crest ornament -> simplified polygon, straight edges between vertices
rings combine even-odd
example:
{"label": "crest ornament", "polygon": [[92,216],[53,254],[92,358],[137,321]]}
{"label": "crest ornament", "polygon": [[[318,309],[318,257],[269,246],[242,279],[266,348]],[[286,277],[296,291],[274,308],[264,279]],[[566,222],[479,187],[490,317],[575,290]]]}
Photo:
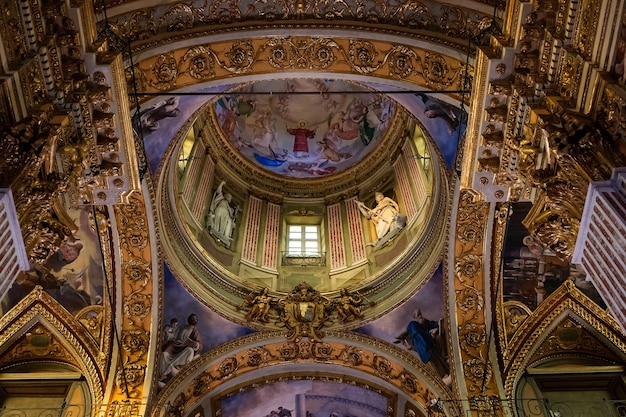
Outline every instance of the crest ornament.
{"label": "crest ornament", "polygon": [[285,297],[278,300],[278,305],[280,312],[280,318],[276,323],[277,326],[284,327],[288,330],[287,339],[291,341],[298,342],[304,337],[308,337],[311,341],[320,341],[323,335],[321,329],[326,326],[330,326],[332,323],[328,316],[328,310],[333,303],[328,298],[324,297],[307,283],[304,282],[299,284]]}

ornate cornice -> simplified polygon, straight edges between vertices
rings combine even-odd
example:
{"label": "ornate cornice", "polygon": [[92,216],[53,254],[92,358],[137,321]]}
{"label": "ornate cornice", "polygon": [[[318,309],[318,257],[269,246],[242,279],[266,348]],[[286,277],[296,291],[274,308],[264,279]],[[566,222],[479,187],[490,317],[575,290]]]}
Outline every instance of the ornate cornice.
{"label": "ornate cornice", "polygon": [[[449,5],[430,0],[420,2],[402,1],[394,4],[383,1],[363,3],[352,0],[340,2],[306,1],[293,1],[245,4],[240,2],[212,0],[207,2],[195,1],[184,4],[174,3],[136,9],[129,7],[114,7],[128,2],[111,0],[108,5],[108,23],[120,37],[134,43],[137,51],[144,44],[153,44],[164,37],[181,39],[196,33],[247,31],[264,28],[288,27],[316,29],[329,28],[340,30],[401,34],[405,37],[437,39],[450,44],[465,45],[465,39],[479,34],[491,25],[493,12],[480,7],[474,9],[457,5]],[[483,35],[478,41],[486,42]],[[97,8],[103,7],[98,3]]]}

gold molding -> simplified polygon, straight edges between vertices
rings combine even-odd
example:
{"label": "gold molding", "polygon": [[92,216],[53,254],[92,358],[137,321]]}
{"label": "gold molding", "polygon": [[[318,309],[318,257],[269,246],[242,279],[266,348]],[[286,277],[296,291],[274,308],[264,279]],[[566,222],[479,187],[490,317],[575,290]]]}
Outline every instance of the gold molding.
{"label": "gold molding", "polygon": [[539,305],[532,315],[521,324],[511,339],[506,357],[513,358],[503,368],[505,394],[507,398],[514,398],[514,389],[522,374],[531,361],[537,361],[535,354],[560,317],[567,316],[577,317],[583,326],[593,334],[600,343],[609,348],[626,362],[626,338],[615,321],[607,311],[603,310],[576,288],[572,281],[567,281]]}
{"label": "gold molding", "polygon": [[288,36],[271,36],[240,40],[225,40],[187,46],[144,58],[135,65],[135,73],[139,93],[164,93],[206,82],[229,79],[234,76],[291,73],[302,73],[309,77],[315,72],[331,73],[373,77],[405,82],[433,90],[461,90],[463,85],[465,62],[447,55],[422,48],[388,41],[334,37]]}
{"label": "gold molding", "polygon": [[324,342],[299,341],[294,343],[283,339],[281,333],[273,332],[254,333],[235,340],[210,351],[187,366],[167,384],[159,395],[153,409],[154,417],[169,404],[171,412],[183,415],[206,396],[217,390],[220,385],[257,370],[279,365],[294,364],[319,363],[337,366],[337,370],[328,374],[340,374],[348,369],[353,369],[374,377],[373,383],[380,385],[384,382],[393,386],[398,392],[402,392],[426,410],[433,399],[448,395],[448,389],[431,368],[403,349],[361,334],[329,331]]}
{"label": "gold molding", "polygon": [[[68,359],[60,361],[78,368],[85,378],[90,389],[91,400],[95,406],[103,402],[104,378],[105,369],[100,368],[98,364],[104,356],[88,331],[66,310],[40,287],[38,285],[32,292],[25,297],[13,308],[0,319],[0,353],[5,354],[9,348],[16,346],[19,340],[25,338],[28,331],[38,324],[58,337],[58,341],[67,351],[73,353]],[[24,351],[13,358],[22,361],[26,358],[20,356],[27,354],[29,361],[33,359],[28,351]],[[43,361],[60,359],[55,357],[45,356],[38,359]],[[3,367],[11,364],[3,363]]]}

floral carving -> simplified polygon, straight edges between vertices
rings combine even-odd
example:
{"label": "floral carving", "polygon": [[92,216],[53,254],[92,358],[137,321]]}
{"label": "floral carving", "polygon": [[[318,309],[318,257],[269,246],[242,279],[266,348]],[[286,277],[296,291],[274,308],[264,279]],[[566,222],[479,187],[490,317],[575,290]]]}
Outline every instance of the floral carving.
{"label": "floral carving", "polygon": [[455,271],[456,275],[460,282],[472,281],[478,277],[482,272],[482,262],[480,257],[476,255],[469,254],[457,259],[455,266]]}
{"label": "floral carving", "polygon": [[390,379],[393,371],[393,366],[389,360],[376,354],[373,358],[373,367],[377,374],[386,379]]}
{"label": "floral carving", "polygon": [[298,345],[295,343],[283,343],[278,349],[278,351],[280,355],[280,359],[285,360],[293,360],[297,358],[298,356],[299,348],[298,350]]}
{"label": "floral carving", "polygon": [[148,242],[148,236],[147,231],[141,228],[133,227],[128,227],[124,232],[120,233],[120,240],[122,241],[122,245],[129,249],[143,249],[147,246]]}
{"label": "floral carving", "polygon": [[135,293],[126,298],[124,305],[124,310],[127,317],[131,318],[136,317],[140,318],[144,318],[151,312],[152,300],[152,296],[148,294]]}
{"label": "floral carving", "polygon": [[282,38],[273,38],[268,41],[267,45],[269,48],[269,54],[268,61],[273,67],[286,69],[293,66],[297,55],[297,52],[294,45],[286,39]]}
{"label": "floral carving", "polygon": [[450,69],[448,64],[443,56],[439,54],[433,53],[426,51],[423,67],[423,75],[429,84],[434,85],[450,86],[457,74],[453,74],[451,78],[448,76]]}
{"label": "floral carving", "polygon": [[224,68],[231,72],[239,74],[248,70],[254,62],[255,53],[251,41],[236,41],[225,54],[225,57],[229,60],[229,64],[222,63]]}
{"label": "floral carving", "polygon": [[473,288],[466,288],[457,292],[457,306],[465,312],[472,310],[482,310],[484,302],[482,294]]}
{"label": "floral carving", "polygon": [[215,76],[215,64],[214,59],[210,52],[210,50],[203,46],[198,46],[188,49],[181,59],[181,66],[187,65],[187,69],[186,72],[192,77],[199,80],[210,78]]}
{"label": "floral carving", "polygon": [[353,68],[358,72],[364,74],[368,74],[374,72],[382,65],[381,61],[374,62],[378,53],[372,43],[368,41],[356,40],[350,40],[348,49],[349,61]]}
{"label": "floral carving", "polygon": [[482,359],[478,358],[473,358],[468,360],[463,363],[464,367],[464,373],[466,377],[473,381],[476,385],[480,384],[484,380],[489,380],[492,376],[492,372],[491,365],[487,363]]}
{"label": "floral carving", "polygon": [[414,62],[420,63],[420,59],[414,51],[404,46],[397,46],[388,53],[388,65],[389,63],[390,74],[399,78],[404,78],[412,74],[414,70]]}
{"label": "floral carving", "polygon": [[202,372],[199,376],[195,378],[192,384],[192,391],[194,396],[201,396],[210,382],[213,380],[209,372]]}
{"label": "floral carving", "polygon": [[[314,68],[323,69],[328,67],[337,59],[332,49],[338,47],[336,43],[330,39],[320,39],[313,44],[309,55],[311,64]],[[302,67],[305,68],[309,66],[307,65]]]}
{"label": "floral carving", "polygon": [[358,366],[362,364],[364,359],[364,354],[363,350],[352,346],[348,346],[347,348],[342,351],[340,356],[344,363],[349,366],[354,366],[352,367]]}
{"label": "floral carving", "polygon": [[147,352],[149,344],[149,340],[148,336],[145,331],[141,330],[124,330],[121,337],[122,347],[127,351],[132,354],[136,354],[137,353],[142,354]]}
{"label": "floral carving", "polygon": [[417,393],[419,385],[419,380],[412,374],[406,371],[402,371],[400,375],[400,379],[402,388],[406,391],[410,393]]}
{"label": "floral carving", "polygon": [[313,355],[316,360],[325,361],[331,359],[334,350],[331,344],[325,343],[316,343],[312,348]]}
{"label": "floral carving", "polygon": [[145,378],[145,371],[146,367],[142,365],[135,364],[131,365],[126,365],[118,370],[115,381],[118,389],[133,398],[137,398],[140,394],[138,388],[143,385]]}
{"label": "floral carving", "polygon": [[124,276],[132,282],[142,282],[144,286],[150,280],[151,276],[151,267],[149,263],[141,259],[135,259],[128,260],[123,266],[124,272]]}
{"label": "floral carving", "polygon": [[467,352],[471,352],[476,349],[480,348],[485,343],[486,335],[486,329],[485,325],[481,323],[481,324],[466,322],[461,327],[459,330],[459,338],[461,347]]}
{"label": "floral carving", "polygon": [[237,370],[238,366],[238,362],[236,357],[232,356],[222,361],[218,367],[218,379],[224,379],[232,377]]}
{"label": "floral carving", "polygon": [[245,356],[248,360],[246,362],[247,366],[255,367],[259,367],[267,363],[270,354],[268,350],[262,347],[255,347],[250,349]]}
{"label": "floral carving", "polygon": [[176,86],[176,81],[178,74],[177,64],[172,52],[164,54],[160,55],[156,61],[152,70],[152,72],[156,80],[150,80],[149,82],[151,86],[159,90],[167,90]]}

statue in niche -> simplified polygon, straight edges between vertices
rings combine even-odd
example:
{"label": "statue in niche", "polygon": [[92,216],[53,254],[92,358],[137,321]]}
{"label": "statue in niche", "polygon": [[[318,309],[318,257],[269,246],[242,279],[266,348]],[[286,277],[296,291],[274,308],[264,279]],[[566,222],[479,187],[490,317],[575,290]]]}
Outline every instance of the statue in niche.
{"label": "statue in niche", "polygon": [[407,219],[406,216],[399,213],[399,206],[393,199],[386,197],[380,192],[375,192],[375,199],[377,204],[374,208],[370,209],[363,203],[357,200],[356,201],[360,211],[367,219],[372,221],[375,226],[377,236],[377,240],[366,245],[372,246],[376,249],[382,247],[386,244],[402,230],[406,224]]}
{"label": "statue in niche", "polygon": [[207,221],[207,226],[211,234],[221,243],[226,247],[230,248],[233,239],[233,235],[236,225],[236,216],[239,210],[237,206],[231,205],[232,198],[231,194],[227,192],[223,192],[223,187],[226,181],[222,181],[214,193],[209,210]]}

